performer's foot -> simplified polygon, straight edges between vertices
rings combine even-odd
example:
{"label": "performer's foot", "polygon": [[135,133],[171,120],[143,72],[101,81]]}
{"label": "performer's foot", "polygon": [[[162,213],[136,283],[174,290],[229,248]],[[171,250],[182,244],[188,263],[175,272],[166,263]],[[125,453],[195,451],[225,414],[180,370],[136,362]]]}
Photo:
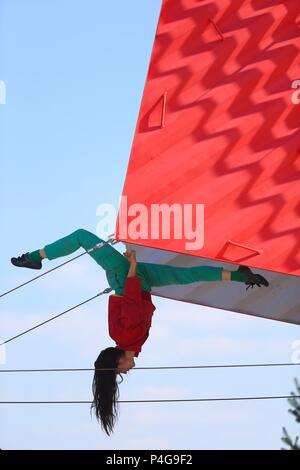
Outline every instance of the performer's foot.
{"label": "performer's foot", "polygon": [[29,260],[27,256],[29,254],[27,253],[25,254],[20,255],[22,256],[11,258],[11,263],[15,266],[20,267],[24,267],[32,269],[41,269],[42,267],[42,262],[40,259],[39,261]]}
{"label": "performer's foot", "polygon": [[263,285],[267,287],[269,286],[269,283],[262,275],[253,273],[249,267],[243,266],[239,266],[238,271],[244,273],[245,275],[245,283],[247,286],[246,290],[250,288],[250,287],[253,288],[255,284],[256,285],[260,287]]}

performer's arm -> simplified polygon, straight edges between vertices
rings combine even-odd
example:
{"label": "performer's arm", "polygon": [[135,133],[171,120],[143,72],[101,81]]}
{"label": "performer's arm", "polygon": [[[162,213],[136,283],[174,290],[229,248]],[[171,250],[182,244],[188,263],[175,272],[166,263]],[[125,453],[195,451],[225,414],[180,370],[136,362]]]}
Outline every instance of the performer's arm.
{"label": "performer's arm", "polygon": [[128,259],[130,263],[130,267],[125,284],[123,295],[123,305],[121,317],[123,324],[132,328],[138,326],[143,322],[142,299],[142,279],[136,276],[136,270],[137,264],[135,250],[130,250],[132,251],[126,250],[128,251],[124,254]]}

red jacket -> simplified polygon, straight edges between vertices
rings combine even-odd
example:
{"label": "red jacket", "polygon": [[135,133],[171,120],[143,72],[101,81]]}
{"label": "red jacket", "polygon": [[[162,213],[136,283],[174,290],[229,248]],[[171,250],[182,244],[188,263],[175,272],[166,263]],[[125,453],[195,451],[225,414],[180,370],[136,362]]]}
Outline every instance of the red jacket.
{"label": "red jacket", "polygon": [[116,343],[116,348],[131,351],[136,351],[135,356],[138,356],[142,346],[148,337],[153,313],[156,308],[152,303],[150,292],[142,290],[142,282],[141,278],[135,277],[126,278],[123,296],[117,296],[111,295],[109,299],[108,314],[109,334]]}

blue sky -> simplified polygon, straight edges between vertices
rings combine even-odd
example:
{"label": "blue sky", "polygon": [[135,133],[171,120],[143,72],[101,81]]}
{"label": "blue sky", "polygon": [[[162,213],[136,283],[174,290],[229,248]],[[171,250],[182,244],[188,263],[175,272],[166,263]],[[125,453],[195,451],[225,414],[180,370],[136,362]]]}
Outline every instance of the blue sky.
{"label": "blue sky", "polygon": [[[137,0],[109,2],[69,0],[0,0],[0,80],[6,81],[6,105],[0,105],[0,163],[1,245],[1,292],[28,279],[33,273],[10,266],[10,257],[42,246],[81,227],[95,232],[99,219],[96,208],[105,202],[116,207],[121,194],[160,7],[160,0]],[[288,404],[283,400],[227,403],[133,404],[121,405],[119,423],[112,438],[105,437],[86,405],[16,406],[0,406],[0,447],[7,449],[280,449],[281,428],[285,424],[293,435],[298,430],[288,412]],[[298,327],[187,304],[155,298],[156,310],[150,337],[136,362],[137,366],[184,365],[248,362],[291,362],[292,342],[300,338]],[[147,371],[132,371],[120,387],[122,399],[180,398],[288,394],[292,390],[296,367],[266,369]],[[107,298],[101,298],[50,324],[7,345],[7,368],[90,367],[101,348],[111,345],[107,329]],[[87,256],[1,300],[1,339],[6,338],[95,294],[107,286],[104,273]],[[0,400],[91,399],[91,373],[67,374],[1,374]],[[46,262],[45,267],[57,264]]]}

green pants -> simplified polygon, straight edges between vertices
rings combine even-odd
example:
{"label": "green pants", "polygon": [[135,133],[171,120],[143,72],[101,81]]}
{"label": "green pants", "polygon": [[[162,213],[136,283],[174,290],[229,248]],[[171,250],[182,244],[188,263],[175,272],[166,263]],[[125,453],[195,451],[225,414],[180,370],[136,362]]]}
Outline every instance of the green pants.
{"label": "green pants", "polygon": [[[157,286],[188,284],[201,281],[222,281],[222,267],[201,266],[185,267],[179,267],[167,265],[138,262],[136,275],[142,279],[142,289],[150,291],[152,287]],[[121,254],[109,244],[105,244],[104,246],[91,252],[90,255],[105,271],[109,285],[117,294],[121,295],[123,290],[130,265],[128,259]],[[87,250],[104,241],[92,233],[83,229],[79,229],[71,234],[51,244],[45,246],[45,252],[48,259],[50,260],[71,254],[81,247]]]}

